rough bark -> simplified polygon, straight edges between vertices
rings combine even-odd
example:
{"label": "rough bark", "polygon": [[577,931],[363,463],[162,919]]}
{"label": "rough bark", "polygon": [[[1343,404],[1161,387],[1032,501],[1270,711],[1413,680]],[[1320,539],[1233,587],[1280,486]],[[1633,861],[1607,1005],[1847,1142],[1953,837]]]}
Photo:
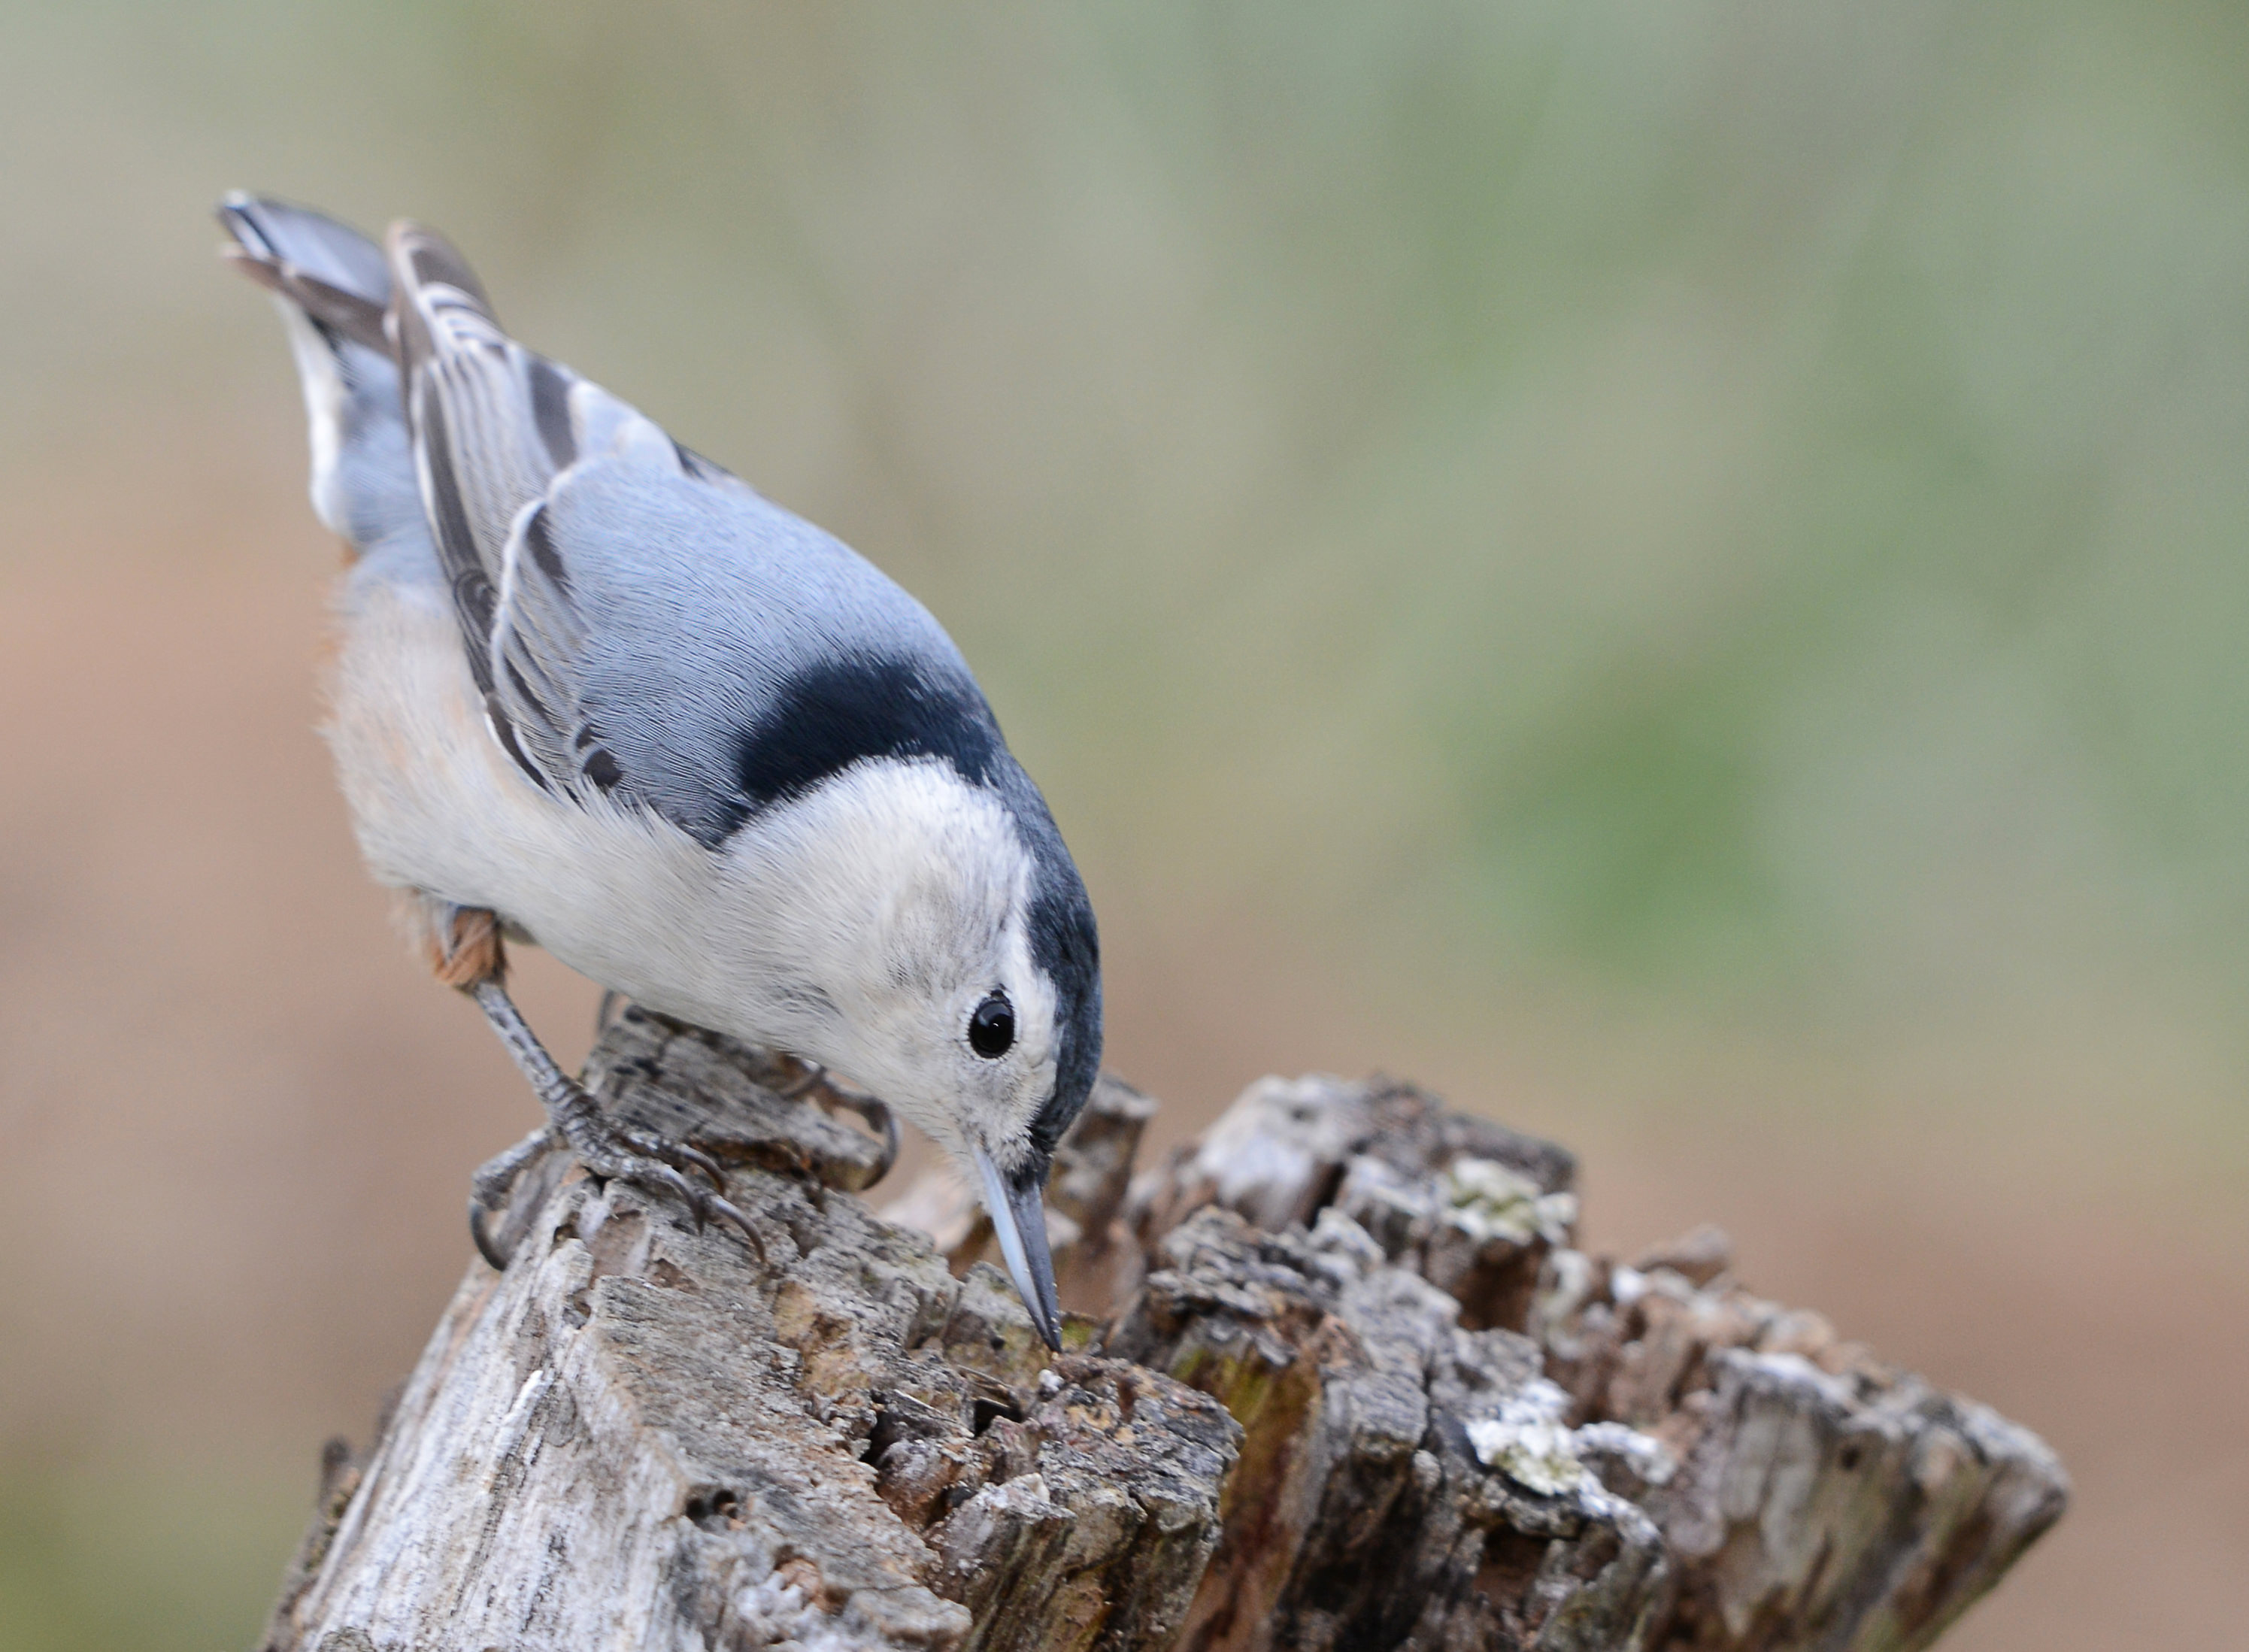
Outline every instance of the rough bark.
{"label": "rough bark", "polygon": [[596,1052],[595,1087],[637,1124],[681,1130],[736,1166],[729,1192],[759,1231],[763,1261],[729,1229],[698,1234],[632,1189],[574,1180],[544,1193],[506,1274],[471,1269],[361,1469],[343,1469],[274,1616],[269,1645],[337,1652],[368,1648],[1134,1648],[1166,1643],[1218,1538],[1217,1497],[1241,1432],[1217,1402],[1155,1373],[1082,1353],[1049,1360],[1004,1276],[983,1267],[956,1281],[925,1236],[875,1219],[844,1185],[876,1160],[876,1142],[758,1082],[775,1076],[751,1051],[630,1013]]}
{"label": "rough bark", "polygon": [[362,1462],[331,1452],[318,1514],[275,1611],[268,1647],[318,1652],[501,1647],[1077,1649],[1907,1649],[1925,1646],[2061,1511],[2061,1470],[2033,1435],[1876,1362],[1813,1315],[1785,1311],[1735,1287],[1723,1236],[1704,1229],[1627,1268],[1575,1251],[1570,1155],[1386,1082],[1263,1081],[1200,1139],[1134,1181],[1133,1159],[1154,1104],[1106,1078],[1060,1155],[1049,1199],[1070,1352],[1048,1357],[1004,1277],[982,1259],[990,1231],[954,1180],[935,1173],[877,1217],[856,1196],[881,1160],[873,1139],[775,1091],[787,1070],[754,1051],[635,1012],[606,1036],[588,1075],[607,1105],[716,1152],[765,1252],[620,1187],[595,1187],[550,1159],[518,1188],[509,1270],[471,1269]]}
{"label": "rough bark", "polygon": [[[1724,1236],[1705,1228],[1625,1268],[1572,1249],[1573,1165],[1558,1149],[1453,1114],[1410,1085],[1263,1080],[1205,1136],[1135,1189],[1133,1218],[1155,1267],[1109,1346],[1223,1398],[1248,1432],[1225,1498],[1228,1528],[1181,1643],[1215,1648],[1331,1646],[1883,1649],[1926,1647],[2063,1512],[2067,1477],[2041,1441],[1985,1408],[1880,1364],[1813,1312],[1785,1311],[1733,1285]],[[1368,1565],[1422,1603],[1413,1626],[1372,1595],[1335,1614],[1335,1577],[1351,1574],[1365,1500],[1306,1495],[1307,1477],[1337,1487],[1382,1451],[1359,1449],[1359,1393],[1377,1373],[1416,1368],[1431,1412],[1420,1449],[1441,1465],[1446,1492],[1434,1498],[1376,1489],[1386,1537]],[[1263,1530],[1239,1582],[1222,1583],[1246,1506],[1290,1511]],[[1325,1407],[1310,1424],[1271,1400],[1292,1382],[1317,1386]],[[1214,1603],[1255,1588],[1262,1609],[1225,1623]],[[1398,1306],[1441,1282],[1415,1337]],[[1474,1465],[1503,1492],[1489,1515],[1471,1489]],[[1286,1236],[1255,1233],[1249,1222],[1297,1223]]]}

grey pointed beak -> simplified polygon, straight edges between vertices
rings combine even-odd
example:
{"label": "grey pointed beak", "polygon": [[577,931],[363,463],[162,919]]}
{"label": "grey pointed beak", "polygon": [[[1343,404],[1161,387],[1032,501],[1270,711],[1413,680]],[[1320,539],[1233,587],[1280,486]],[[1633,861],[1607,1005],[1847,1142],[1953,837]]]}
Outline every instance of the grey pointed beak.
{"label": "grey pointed beak", "polygon": [[1028,1175],[1004,1178],[987,1153],[980,1146],[971,1146],[970,1153],[981,1181],[983,1196],[1008,1270],[1042,1340],[1051,1350],[1061,1352],[1059,1307],[1047,1235],[1043,1203],[1044,1177],[1035,1167]]}

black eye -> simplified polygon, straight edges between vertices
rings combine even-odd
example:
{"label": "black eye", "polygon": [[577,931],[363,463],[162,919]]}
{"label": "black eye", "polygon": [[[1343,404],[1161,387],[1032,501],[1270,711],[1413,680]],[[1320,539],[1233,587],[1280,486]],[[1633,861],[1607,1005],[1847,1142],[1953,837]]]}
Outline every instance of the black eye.
{"label": "black eye", "polygon": [[967,1035],[972,1048],[980,1057],[994,1060],[1005,1055],[1013,1043],[1016,1026],[1012,1006],[1003,992],[994,990],[980,1003],[971,1016]]}

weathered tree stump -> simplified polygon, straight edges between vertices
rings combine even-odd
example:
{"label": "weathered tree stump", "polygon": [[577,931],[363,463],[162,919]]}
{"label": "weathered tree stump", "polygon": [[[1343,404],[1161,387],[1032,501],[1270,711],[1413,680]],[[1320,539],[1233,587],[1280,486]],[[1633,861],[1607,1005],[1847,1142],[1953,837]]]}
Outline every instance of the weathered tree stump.
{"label": "weathered tree stump", "polygon": [[691,1133],[724,1160],[765,1254],[621,1187],[564,1178],[559,1156],[525,1178],[508,1222],[519,1242],[505,1275],[473,1266],[362,1459],[331,1447],[319,1511],[272,1619],[270,1652],[513,1648],[1345,1649],[1910,1649],[1926,1645],[2062,1512],[2066,1480],[2039,1440],[1987,1410],[1881,1366],[1812,1314],[1785,1311],[1734,1286],[1723,1238],[1707,1229],[1626,1268],[1575,1251],[1570,1155],[1387,1083],[1265,1080],[1197,1142],[1134,1180],[1133,1157],[1153,1103],[1106,1079],[1061,1156],[1049,1198],[1069,1352],[1049,1357],[985,1248],[990,1233],[955,1181],[934,1172],[878,1217],[857,1196],[881,1160],[873,1139],[774,1090],[784,1073],[759,1052],[631,1011],[597,1048],[588,1075],[606,1105],[644,1125]]}

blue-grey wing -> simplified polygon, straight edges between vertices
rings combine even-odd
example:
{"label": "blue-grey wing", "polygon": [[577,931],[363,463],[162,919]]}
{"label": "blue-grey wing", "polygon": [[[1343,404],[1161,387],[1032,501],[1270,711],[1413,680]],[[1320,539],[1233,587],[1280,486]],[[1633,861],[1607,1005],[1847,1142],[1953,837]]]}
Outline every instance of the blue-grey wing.
{"label": "blue-grey wing", "polygon": [[837,540],[732,482],[712,483],[694,466],[668,468],[660,451],[637,444],[572,469],[528,521],[569,583],[578,627],[574,749],[588,778],[623,791],[709,844],[723,840],[754,809],[808,789],[863,758],[939,758],[980,783],[1005,756],[996,724],[957,650],[921,605]]}
{"label": "blue-grey wing", "polygon": [[939,757],[979,780],[1005,754],[989,711],[952,642],[920,605],[855,553],[685,449],[618,398],[506,338],[459,256],[430,232],[409,227],[393,232],[389,257],[416,472],[469,658],[494,735],[539,785],[577,799],[602,793],[654,811],[710,846],[721,842],[753,810],[870,756]]}

